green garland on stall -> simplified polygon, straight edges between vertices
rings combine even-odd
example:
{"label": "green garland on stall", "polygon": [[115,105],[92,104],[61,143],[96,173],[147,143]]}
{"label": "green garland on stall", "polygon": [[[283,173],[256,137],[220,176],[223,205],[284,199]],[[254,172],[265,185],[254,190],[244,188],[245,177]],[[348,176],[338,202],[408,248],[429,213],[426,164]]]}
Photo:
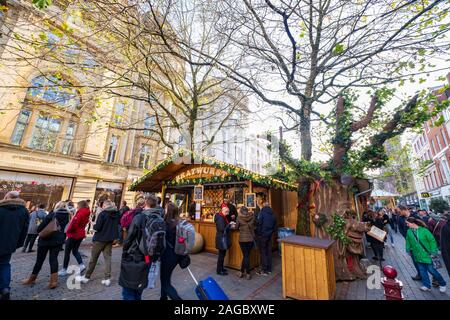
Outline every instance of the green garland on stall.
{"label": "green garland on stall", "polygon": [[[190,156],[194,163],[200,163],[210,165],[215,168],[224,170],[240,180],[251,180],[256,183],[268,187],[275,187],[280,189],[291,190],[293,191],[297,189],[297,186],[271,177],[262,175],[243,168],[238,167],[218,160],[213,158],[204,157],[187,150],[181,150],[172,156],[167,158],[148,171],[134,183],[130,185],[129,190],[134,192],[137,185],[141,183],[156,172],[173,162],[176,156],[183,157]],[[219,180],[212,182],[227,182],[233,180],[224,181],[220,181],[218,176]]]}

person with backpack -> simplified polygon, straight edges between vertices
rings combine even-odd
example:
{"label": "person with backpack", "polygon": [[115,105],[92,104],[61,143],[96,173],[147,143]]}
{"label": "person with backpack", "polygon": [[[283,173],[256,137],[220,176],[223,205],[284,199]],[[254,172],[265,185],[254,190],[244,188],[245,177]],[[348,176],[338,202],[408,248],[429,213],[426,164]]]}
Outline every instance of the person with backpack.
{"label": "person with backpack", "polygon": [[171,278],[173,271],[178,264],[181,257],[175,253],[175,249],[177,238],[177,226],[180,220],[179,215],[179,208],[173,202],[166,205],[166,214],[164,218],[166,225],[166,248],[161,257],[160,279],[161,283],[161,295],[160,300],[167,300],[168,296],[172,300],[182,300],[171,283]]}
{"label": "person with backpack", "polygon": [[37,238],[38,234],[37,230],[38,226],[42,223],[47,214],[46,209],[45,211],[46,205],[44,204],[40,204],[37,210],[33,211],[30,216],[30,223],[29,223],[27,236],[25,240],[25,243],[23,247],[22,252],[35,252],[32,249]]}
{"label": "person with backpack", "polygon": [[51,233],[44,237],[40,234],[38,242],[37,257],[32,273],[29,278],[22,282],[23,285],[34,285],[38,275],[46,258],[47,254],[49,254],[50,271],[51,273],[48,288],[53,289],[57,287],[58,279],[58,256],[65,239],[64,229],[69,222],[70,213],[66,202],[60,200],[56,205],[54,210],[46,216],[41,224],[37,227],[37,232],[40,233],[55,219],[55,223],[59,226],[58,230]]}
{"label": "person with backpack", "polygon": [[267,201],[265,201],[261,210],[258,216],[256,233],[258,246],[259,247],[261,263],[261,269],[257,271],[258,275],[266,276],[272,273],[272,237],[277,225],[275,215],[272,209]]}
{"label": "person with backpack", "polygon": [[250,213],[247,207],[243,206],[238,210],[240,211],[237,220],[237,227],[239,230],[239,243],[243,256],[240,273],[239,271],[237,275],[240,279],[245,276],[247,280],[251,280],[250,265],[250,254],[256,240],[255,235],[255,227],[256,225],[254,215]]}
{"label": "person with backpack", "polygon": [[438,249],[436,241],[430,231],[426,228],[426,224],[422,219],[418,218],[409,217],[406,221],[408,225],[408,229],[406,239],[406,250],[414,259],[417,262],[423,286],[419,288],[423,291],[431,291],[431,284],[428,273],[432,274],[434,279],[438,282],[440,292],[445,294],[446,288],[446,283],[441,274],[434,268],[432,257],[438,255]]}
{"label": "person with backpack", "polygon": [[123,244],[124,237],[123,230],[123,229],[120,222],[125,212],[129,211],[130,209],[128,206],[126,201],[125,200],[121,202],[121,207],[119,210],[119,220],[118,231],[119,235],[117,241],[117,246],[119,246]]}
{"label": "person with backpack", "polygon": [[214,216],[214,221],[216,225],[216,230],[215,245],[218,252],[217,268],[216,271],[218,275],[222,275],[224,276],[229,274],[224,267],[224,260],[226,255],[226,251],[230,248],[231,244],[231,240],[229,235],[230,227],[230,222],[228,217],[229,213],[229,209],[226,205],[222,205],[221,211]]}
{"label": "person with backpack", "polygon": [[165,232],[166,226],[164,221],[156,208],[157,200],[153,195],[149,195],[144,198],[145,204],[144,210],[140,213],[135,215],[130,225],[127,236],[124,242],[121,266],[121,271],[119,279],[119,284],[122,288],[122,296],[123,300],[141,300],[143,290],[148,286],[148,276],[151,264],[158,261],[163,253],[165,248]]}
{"label": "person with backpack", "polygon": [[78,209],[75,215],[69,223],[67,228],[66,233],[67,238],[65,244],[65,251],[64,256],[63,267],[58,273],[59,276],[66,276],[69,263],[70,259],[71,252],[76,259],[79,266],[78,274],[81,274],[86,268],[83,262],[81,255],[78,250],[83,240],[86,236],[86,232],[85,230],[90,218],[90,210],[87,202],[83,200],[77,203]]}
{"label": "person with backpack", "polygon": [[111,264],[112,248],[113,242],[117,239],[118,235],[119,213],[115,204],[115,203],[110,200],[106,200],[103,202],[102,211],[96,219],[96,222],[94,226],[95,233],[92,240],[93,244],[91,253],[91,257],[85,276],[76,276],[76,281],[83,283],[87,283],[90,279],[92,274],[93,273],[100,255],[102,252],[105,262],[104,278],[101,283],[106,286],[111,285]]}
{"label": "person with backpack", "polygon": [[123,238],[126,239],[127,235],[127,233],[129,229],[134,217],[142,212],[145,206],[145,202],[144,198],[139,198],[138,200],[137,198],[137,203],[135,208],[127,211],[123,214],[120,220],[120,224],[124,235]]}

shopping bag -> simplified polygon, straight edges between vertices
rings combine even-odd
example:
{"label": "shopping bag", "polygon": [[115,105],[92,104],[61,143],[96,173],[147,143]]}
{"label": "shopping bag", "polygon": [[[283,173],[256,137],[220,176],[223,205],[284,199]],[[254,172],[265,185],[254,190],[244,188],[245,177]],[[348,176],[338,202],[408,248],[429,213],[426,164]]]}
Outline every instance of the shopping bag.
{"label": "shopping bag", "polygon": [[151,289],[155,288],[156,284],[156,281],[159,275],[160,269],[160,261],[158,260],[159,261],[152,262],[150,268],[148,276],[148,282],[147,289]]}

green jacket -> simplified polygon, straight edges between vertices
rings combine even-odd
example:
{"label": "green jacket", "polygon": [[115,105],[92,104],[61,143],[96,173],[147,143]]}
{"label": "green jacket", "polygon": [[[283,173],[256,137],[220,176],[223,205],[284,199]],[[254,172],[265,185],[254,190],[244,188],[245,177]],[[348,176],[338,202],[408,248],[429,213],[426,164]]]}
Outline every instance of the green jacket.
{"label": "green jacket", "polygon": [[[432,262],[430,255],[424,249],[419,243],[413,233],[413,229],[409,228],[407,232],[406,239],[406,251],[412,253],[414,260],[420,263],[431,264]],[[431,254],[438,254],[438,249],[437,244],[435,239],[431,232],[426,228],[420,227],[416,230],[418,238],[422,244]]]}

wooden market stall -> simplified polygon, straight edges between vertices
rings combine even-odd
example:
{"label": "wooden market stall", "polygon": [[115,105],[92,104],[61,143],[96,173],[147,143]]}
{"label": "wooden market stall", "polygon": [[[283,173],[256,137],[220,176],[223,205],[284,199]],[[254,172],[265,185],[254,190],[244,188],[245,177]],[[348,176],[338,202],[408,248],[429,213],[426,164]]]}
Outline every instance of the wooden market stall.
{"label": "wooden market stall", "polygon": [[[183,213],[187,213],[189,206],[192,202],[196,202],[196,216],[193,223],[197,232],[203,236],[204,242],[204,250],[213,253],[217,253],[215,245],[216,228],[214,222],[214,215],[220,211],[222,202],[226,198],[231,200],[238,208],[244,204],[251,211],[255,212],[257,199],[263,196],[267,199],[276,215],[278,226],[284,226],[288,221],[284,219],[295,214],[297,201],[296,186],[211,158],[202,157],[194,153],[184,151],[161,162],[130,186],[130,191],[136,191],[160,193],[163,200],[167,194],[176,195],[181,195],[182,201],[181,206]],[[226,266],[239,269],[242,257],[238,242],[239,236],[239,230],[233,230],[231,234],[232,246],[228,252],[226,259]],[[252,267],[256,267],[258,260],[257,253],[253,252],[251,258]],[[275,234],[273,247],[277,248]]]}

